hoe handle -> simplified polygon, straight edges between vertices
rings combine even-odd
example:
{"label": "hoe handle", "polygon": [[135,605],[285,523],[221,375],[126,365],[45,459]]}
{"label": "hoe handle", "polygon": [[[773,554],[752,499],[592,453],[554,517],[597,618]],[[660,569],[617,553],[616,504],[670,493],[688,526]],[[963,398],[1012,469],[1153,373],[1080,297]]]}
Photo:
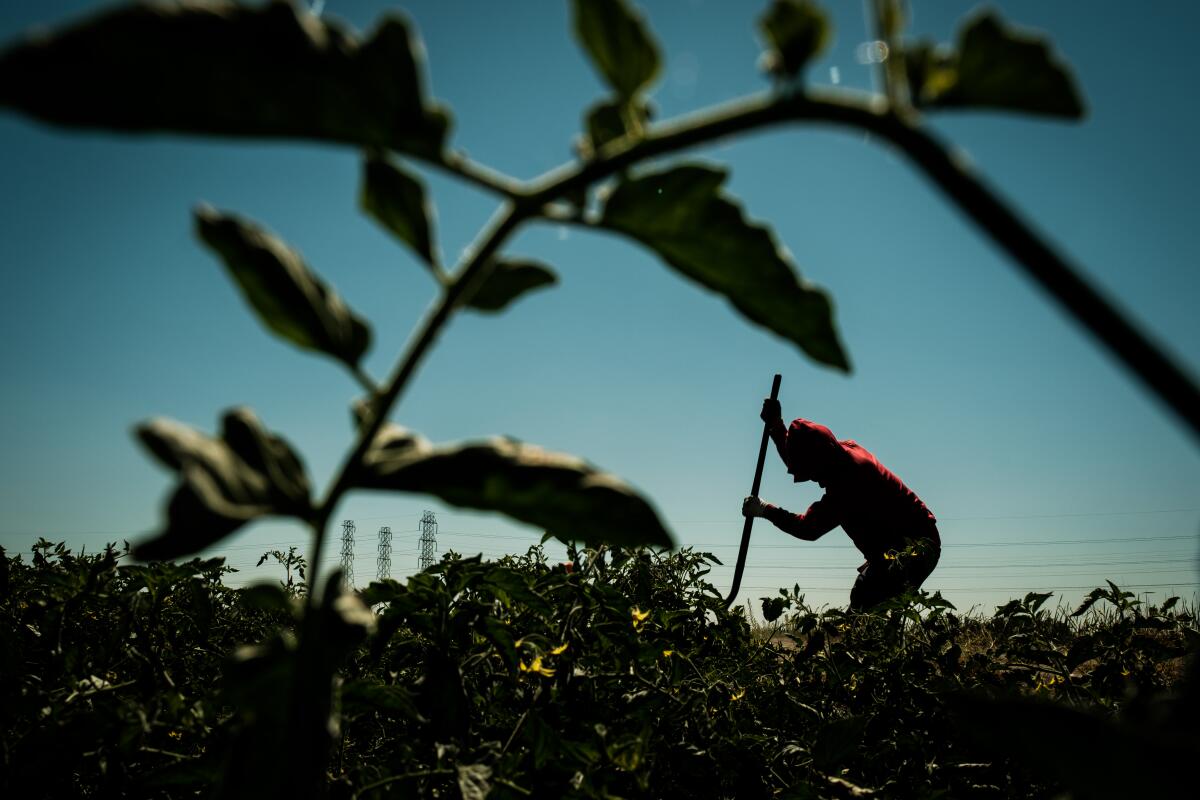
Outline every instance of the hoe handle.
{"label": "hoe handle", "polygon": [[[726,599],[727,608],[732,604],[738,593],[745,565],[754,517],[746,517],[744,524],[731,592]],[[758,497],[770,432],[769,423],[765,423],[759,450],[756,469],[751,490],[751,496]],[[770,398],[777,401],[781,382],[781,374],[775,374],[773,381]]]}

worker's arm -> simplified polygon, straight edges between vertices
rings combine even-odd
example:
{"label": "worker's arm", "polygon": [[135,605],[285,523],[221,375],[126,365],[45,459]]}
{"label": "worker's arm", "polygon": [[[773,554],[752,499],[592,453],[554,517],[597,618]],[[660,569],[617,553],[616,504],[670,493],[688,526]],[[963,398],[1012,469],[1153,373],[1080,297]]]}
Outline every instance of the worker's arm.
{"label": "worker's arm", "polygon": [[765,398],[760,416],[766,425],[771,439],[782,461],[787,465],[786,446],[786,428],[781,417],[781,405],[777,399]]}
{"label": "worker's arm", "polygon": [[793,514],[785,509],[766,503],[755,497],[747,497],[743,504],[743,516],[764,517],[781,530],[797,538],[807,541],[815,541],[841,523],[828,499],[823,498],[813,503],[804,514]]}

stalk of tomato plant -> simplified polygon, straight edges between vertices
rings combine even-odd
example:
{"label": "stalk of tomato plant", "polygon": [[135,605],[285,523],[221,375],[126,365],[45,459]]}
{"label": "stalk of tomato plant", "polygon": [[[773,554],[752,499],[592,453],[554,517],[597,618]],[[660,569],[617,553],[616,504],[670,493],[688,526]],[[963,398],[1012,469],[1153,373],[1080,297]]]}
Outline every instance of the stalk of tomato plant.
{"label": "stalk of tomato plant", "polygon": [[383,391],[372,397],[372,414],[364,426],[353,448],[344,461],[319,508],[313,527],[315,532],[312,555],[310,559],[310,592],[308,596],[308,608],[312,608],[315,601],[311,588],[318,585],[321,551],[330,520],[342,495],[353,485],[354,472],[422,359],[454,312],[482,284],[494,266],[493,257],[503,242],[522,221],[536,210],[531,204],[508,202],[501,206],[492,224],[481,233],[479,246],[473,248],[463,267],[442,293],[439,303],[426,318],[419,331],[399,360]]}

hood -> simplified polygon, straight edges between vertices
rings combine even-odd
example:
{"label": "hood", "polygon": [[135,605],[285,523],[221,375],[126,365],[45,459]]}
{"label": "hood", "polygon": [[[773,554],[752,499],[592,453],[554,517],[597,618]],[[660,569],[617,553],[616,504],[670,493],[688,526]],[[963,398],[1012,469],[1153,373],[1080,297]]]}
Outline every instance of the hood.
{"label": "hood", "polygon": [[788,469],[796,481],[813,480],[827,475],[833,467],[842,462],[846,455],[841,445],[831,431],[827,427],[805,419],[799,418],[792,421],[787,431],[786,446]]}

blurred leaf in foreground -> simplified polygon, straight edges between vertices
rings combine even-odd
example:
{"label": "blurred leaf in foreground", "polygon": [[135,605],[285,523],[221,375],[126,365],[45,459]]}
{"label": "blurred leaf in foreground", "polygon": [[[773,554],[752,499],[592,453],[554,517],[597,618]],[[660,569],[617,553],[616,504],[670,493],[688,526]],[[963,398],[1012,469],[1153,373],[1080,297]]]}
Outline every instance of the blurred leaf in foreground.
{"label": "blurred leaf in foreground", "polygon": [[577,37],[591,59],[593,64],[612,89],[623,99],[631,98],[640,90],[652,83],[661,69],[661,59],[659,49],[641,15],[625,0],[573,0],[574,29]]}
{"label": "blurred leaf in foreground", "polygon": [[267,431],[250,409],[238,408],[224,414],[221,437],[215,439],[171,420],[157,419],[138,426],[135,432],[138,438],[161,463],[179,474],[180,482],[168,503],[166,526],[158,535],[134,548],[134,557],[144,560],[170,560],[198,552],[224,538],[245,523],[266,515],[294,516],[305,520],[311,515],[310,486],[302,464],[287,442]]}
{"label": "blurred leaf in foreground", "polygon": [[501,438],[438,448],[401,427],[387,424],[368,451],[355,484],[363,488],[429,493],[452,505],[499,512],[568,540],[628,546],[673,547],[672,539],[652,506],[618,477],[598,470],[576,456],[545,451],[539,447]]}
{"label": "blurred leaf in foreground", "polygon": [[831,27],[825,13],[811,0],[775,0],[759,19],[759,27],[769,47],[765,65],[765,70],[785,79],[795,77],[805,65],[820,54],[831,40]]}
{"label": "blurred leaf in foreground", "polygon": [[341,298],[310,270],[298,253],[266,230],[240,217],[203,206],[195,212],[197,232],[201,239],[220,256],[245,297],[266,325],[282,337],[303,348],[328,353],[354,369],[369,346],[370,331],[366,323],[345,305]]}
{"label": "blurred leaf in foreground", "polygon": [[633,237],[657,252],[670,266],[693,281],[726,297],[742,315],[796,344],[816,361],[848,371],[849,363],[834,326],[832,304],[826,293],[799,278],[790,260],[769,229],[746,220],[739,205],[720,190],[728,174],[720,168],[691,164],[625,178],[605,203],[601,225]]}
{"label": "blurred leaf in foreground", "polygon": [[360,201],[361,207],[386,228],[409,246],[435,271],[438,266],[432,239],[433,208],[428,199],[424,184],[399,166],[381,158],[369,158],[365,165]]}
{"label": "blurred leaf in foreground", "polygon": [[585,135],[580,150],[581,158],[589,158],[609,143],[628,135],[637,136],[642,134],[651,117],[651,109],[645,102],[638,100],[627,102],[604,100],[594,104],[587,109],[584,116]]}
{"label": "blurred leaf in foreground", "polygon": [[48,33],[36,33],[0,53],[0,103],[54,124],[128,131],[171,131],[191,134],[318,139],[432,155],[441,151],[450,122],[448,112],[424,100],[420,45],[401,16],[387,15],[367,40],[361,42],[335,22],[322,20],[301,6],[279,0],[258,8],[211,0],[204,2],[162,2],[119,6]]}
{"label": "blurred leaf in foreground", "polygon": [[1048,38],[1008,28],[994,12],[985,10],[964,25],[955,51],[922,43],[911,47],[906,54],[906,63],[913,100],[919,106],[934,108],[959,108],[986,107],[1074,119],[1084,117],[1084,104],[1069,66],[1054,57]]}
{"label": "blurred leaf in foreground", "polygon": [[467,301],[467,307],[478,311],[493,312],[500,311],[522,295],[530,291],[557,283],[557,276],[549,267],[530,260],[500,260],[493,267],[485,282]]}

